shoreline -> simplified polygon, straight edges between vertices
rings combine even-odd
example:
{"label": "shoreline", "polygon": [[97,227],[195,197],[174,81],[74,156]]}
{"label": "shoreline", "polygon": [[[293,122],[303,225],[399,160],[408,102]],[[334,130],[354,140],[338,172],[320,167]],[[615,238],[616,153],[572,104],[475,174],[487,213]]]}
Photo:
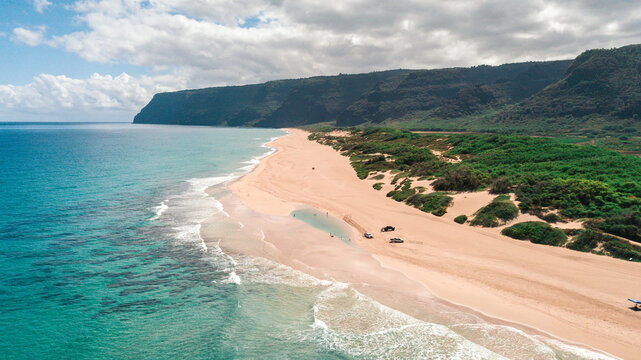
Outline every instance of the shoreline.
{"label": "shoreline", "polygon": [[[347,159],[329,147],[306,140],[306,132],[294,129],[270,144],[275,150],[263,157],[252,171],[233,181],[229,187],[239,203],[266,217],[286,217],[300,204],[327,212],[350,225],[355,242],[364,254],[339,254],[334,251],[333,256],[347,256],[344,260],[348,263],[359,257],[366,270],[378,264],[377,275],[387,272],[395,274],[383,288],[397,282],[400,273],[405,280],[406,292],[415,287],[422,287],[421,296],[439,299],[450,306],[465,310],[493,324],[506,324],[533,333],[563,339],[564,343],[602,351],[630,359],[641,345],[636,342],[634,313],[603,307],[615,297],[589,297],[595,288],[606,295],[615,287],[591,280],[591,275],[602,281],[616,272],[625,276],[615,286],[627,285],[630,292],[641,291],[641,287],[634,277],[641,274],[641,270],[621,261],[537,245],[505,238],[487,230],[454,224],[451,220],[435,217],[389,199],[372,189],[370,183],[357,178]],[[349,283],[359,283],[372,274],[358,274],[359,269],[331,268],[332,258],[310,259],[309,248],[291,242],[271,243],[272,259],[306,272],[316,268],[314,276],[321,275],[324,269],[336,276],[345,271],[356,271]],[[391,246],[375,231],[382,222],[381,216],[395,224],[399,230],[393,235],[408,239],[402,246]],[[571,295],[580,295],[580,306],[591,305],[586,314],[605,312],[598,320],[572,310],[578,304],[562,300]],[[376,235],[372,240],[361,239],[360,235],[366,228]],[[331,246],[340,249],[336,244],[324,244],[315,250],[331,253]],[[627,317],[630,321],[621,324],[607,320],[614,315],[615,320]],[[563,276],[554,271],[554,267],[573,270]],[[249,252],[265,256],[256,250],[236,248],[232,251]],[[588,269],[588,275],[579,276],[579,284],[574,284],[577,273]],[[234,201],[226,198],[225,210]]]}

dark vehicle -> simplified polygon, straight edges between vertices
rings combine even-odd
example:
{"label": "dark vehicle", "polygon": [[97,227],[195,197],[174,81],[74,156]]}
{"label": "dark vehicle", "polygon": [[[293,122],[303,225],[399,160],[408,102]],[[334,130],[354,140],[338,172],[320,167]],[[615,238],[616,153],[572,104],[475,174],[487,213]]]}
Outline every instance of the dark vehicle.
{"label": "dark vehicle", "polygon": [[382,232],[394,231],[395,229],[395,227],[393,226],[386,226],[382,228],[381,231]]}
{"label": "dark vehicle", "polygon": [[389,242],[392,243],[403,243],[404,241],[403,239],[397,238],[391,238]]}
{"label": "dark vehicle", "polygon": [[363,236],[366,238],[370,239],[374,237],[373,236],[371,233],[367,232],[365,232]]}

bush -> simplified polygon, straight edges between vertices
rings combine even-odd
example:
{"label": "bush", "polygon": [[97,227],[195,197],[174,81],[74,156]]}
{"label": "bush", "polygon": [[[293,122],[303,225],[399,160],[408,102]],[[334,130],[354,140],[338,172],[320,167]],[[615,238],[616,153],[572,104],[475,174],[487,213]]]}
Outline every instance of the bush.
{"label": "bush", "polygon": [[641,242],[641,207],[640,207],[626,209],[620,212],[614,212],[605,216],[603,221],[598,223],[597,227],[603,231],[623,237],[637,242]]}
{"label": "bush", "polygon": [[529,222],[524,222],[516,224],[502,230],[502,234],[509,237],[521,240],[528,240],[534,243],[556,246],[562,245],[566,242],[567,237],[563,231],[559,229],[551,227],[550,225],[544,222],[531,221]]}
{"label": "bush", "polygon": [[637,261],[641,261],[641,246],[635,245],[627,241],[614,238],[613,239],[603,244],[603,248],[610,253],[611,256],[622,259],[627,260]]}
{"label": "bush", "polygon": [[475,190],[484,185],[485,177],[480,173],[467,167],[463,166],[456,168],[449,171],[441,178],[432,183],[435,190],[445,190],[464,191]]}
{"label": "bush", "polygon": [[390,197],[395,200],[400,202],[405,200],[410,197],[416,194],[416,190],[411,188],[412,180],[405,179],[396,189],[391,191],[387,193],[387,197]]}
{"label": "bush", "polygon": [[570,249],[585,252],[589,252],[598,246],[598,242],[602,241],[601,234],[589,229],[587,230],[580,231],[576,238],[570,243],[566,247]]}
{"label": "bush", "polygon": [[455,216],[454,220],[456,223],[463,224],[467,221],[468,217],[465,215],[460,215],[456,217]]}
{"label": "bush", "polygon": [[383,174],[379,174],[374,176],[370,179],[377,180],[381,180],[386,176]]}
{"label": "bush", "polygon": [[549,214],[539,216],[541,219],[549,223],[555,223],[559,221],[560,221],[560,217],[555,213],[547,213]]}
{"label": "bush", "polygon": [[506,178],[502,177],[497,179],[492,183],[492,184],[489,191],[491,194],[502,194],[509,193],[511,188],[511,184]]}
{"label": "bush", "polygon": [[452,197],[449,196],[444,193],[440,192],[433,192],[435,193],[423,194],[416,194],[406,199],[406,203],[420,209],[420,210],[431,213],[437,216],[441,216],[446,213],[446,208],[449,207],[452,201]]}
{"label": "bush", "polygon": [[373,184],[373,188],[377,190],[381,190],[382,189],[382,185],[385,183],[380,182],[378,183]]}
{"label": "bush", "polygon": [[433,210],[431,213],[436,216],[440,216],[439,217],[445,214],[446,213],[446,209],[444,208],[440,208]]}
{"label": "bush", "polygon": [[610,235],[593,230],[587,229],[580,232],[574,241],[568,244],[567,247],[573,250],[585,252],[589,252],[596,248],[600,244],[602,244],[604,250],[614,257],[626,260],[641,261],[641,246],[629,242]]}
{"label": "bush", "polygon": [[488,205],[478,210],[475,217],[470,224],[474,226],[492,227],[496,227],[500,225],[499,220],[506,222],[517,217],[519,213],[518,207],[512,202],[508,196],[502,195],[497,197]]}

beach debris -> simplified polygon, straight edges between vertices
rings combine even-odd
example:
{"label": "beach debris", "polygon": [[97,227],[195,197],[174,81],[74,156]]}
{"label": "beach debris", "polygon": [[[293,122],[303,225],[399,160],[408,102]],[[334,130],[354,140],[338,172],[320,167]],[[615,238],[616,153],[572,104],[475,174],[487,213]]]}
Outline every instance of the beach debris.
{"label": "beach debris", "polygon": [[389,242],[390,243],[403,243],[404,241],[403,239],[399,238],[391,238]]}
{"label": "beach debris", "polygon": [[363,236],[366,238],[370,239],[374,237],[373,236],[371,233],[367,232],[365,232]]}
{"label": "beach debris", "polygon": [[386,226],[382,228],[381,227],[381,232],[395,231],[395,227],[393,226],[388,226],[390,225]]}

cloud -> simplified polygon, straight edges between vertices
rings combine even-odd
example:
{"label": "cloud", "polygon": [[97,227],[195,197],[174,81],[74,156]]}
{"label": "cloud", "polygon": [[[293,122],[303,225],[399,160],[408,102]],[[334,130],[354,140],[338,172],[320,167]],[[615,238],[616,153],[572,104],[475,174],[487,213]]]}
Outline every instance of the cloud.
{"label": "cloud", "polygon": [[54,37],[51,44],[79,55],[89,61],[105,63],[125,63],[160,68],[171,68],[193,73],[193,80],[204,79],[210,84],[243,83],[277,78],[366,71],[393,68],[425,68],[474,65],[482,63],[496,64],[515,61],[573,57],[586,48],[615,46],[641,41],[641,4],[623,1],[608,6],[606,12],[600,2],[535,0],[515,2],[505,0],[481,2],[470,0],[453,2],[401,0],[383,3],[372,0],[331,0],[320,2],[313,0],[286,1],[158,0],[151,2],[131,0],[85,0],[76,3],[74,9],[88,30]]}
{"label": "cloud", "polygon": [[34,0],[33,2],[34,4],[35,10],[40,13],[43,13],[44,9],[45,9],[51,5],[53,4],[47,0]]}
{"label": "cloud", "polygon": [[23,43],[30,46],[36,46],[42,44],[45,40],[44,34],[46,30],[46,26],[42,25],[37,27],[36,26],[34,30],[30,30],[22,27],[14,28],[13,33],[12,40],[19,43]]}
{"label": "cloud", "polygon": [[[128,80],[141,86],[140,93],[133,90],[131,83],[104,76],[98,80],[36,77],[28,87],[14,88],[15,92],[43,91],[56,91],[56,87],[46,88],[45,83],[72,89],[68,98],[58,94],[55,101],[41,100],[46,109],[68,105],[105,108],[131,109],[143,103],[154,90],[154,81],[192,88],[219,85],[252,83],[281,78],[292,78],[326,74],[353,73],[399,68],[430,68],[570,58],[589,48],[612,47],[641,42],[641,3],[619,0],[607,2],[571,0],[478,1],[402,0],[383,2],[372,0],[157,0],[79,0],[69,7],[84,30],[47,37],[44,28],[15,28],[11,39],[32,46],[43,44],[74,53],[89,62],[134,65],[149,68],[153,76]],[[83,96],[74,90],[78,88],[95,95]],[[26,100],[11,106],[30,106]],[[109,91],[102,83],[115,87]]]}
{"label": "cloud", "polygon": [[119,111],[129,113],[131,116],[147,103],[155,93],[174,90],[184,87],[184,83],[177,82],[175,77],[161,76],[151,77],[147,76],[135,77],[123,73],[117,76],[94,74],[86,79],[75,79],[60,75],[41,74],[33,78],[32,82],[22,86],[8,85],[0,85],[0,108],[11,113],[21,112],[26,113],[39,114],[45,117],[63,111],[67,113],[78,112],[82,114],[91,113],[98,113],[102,111]]}

